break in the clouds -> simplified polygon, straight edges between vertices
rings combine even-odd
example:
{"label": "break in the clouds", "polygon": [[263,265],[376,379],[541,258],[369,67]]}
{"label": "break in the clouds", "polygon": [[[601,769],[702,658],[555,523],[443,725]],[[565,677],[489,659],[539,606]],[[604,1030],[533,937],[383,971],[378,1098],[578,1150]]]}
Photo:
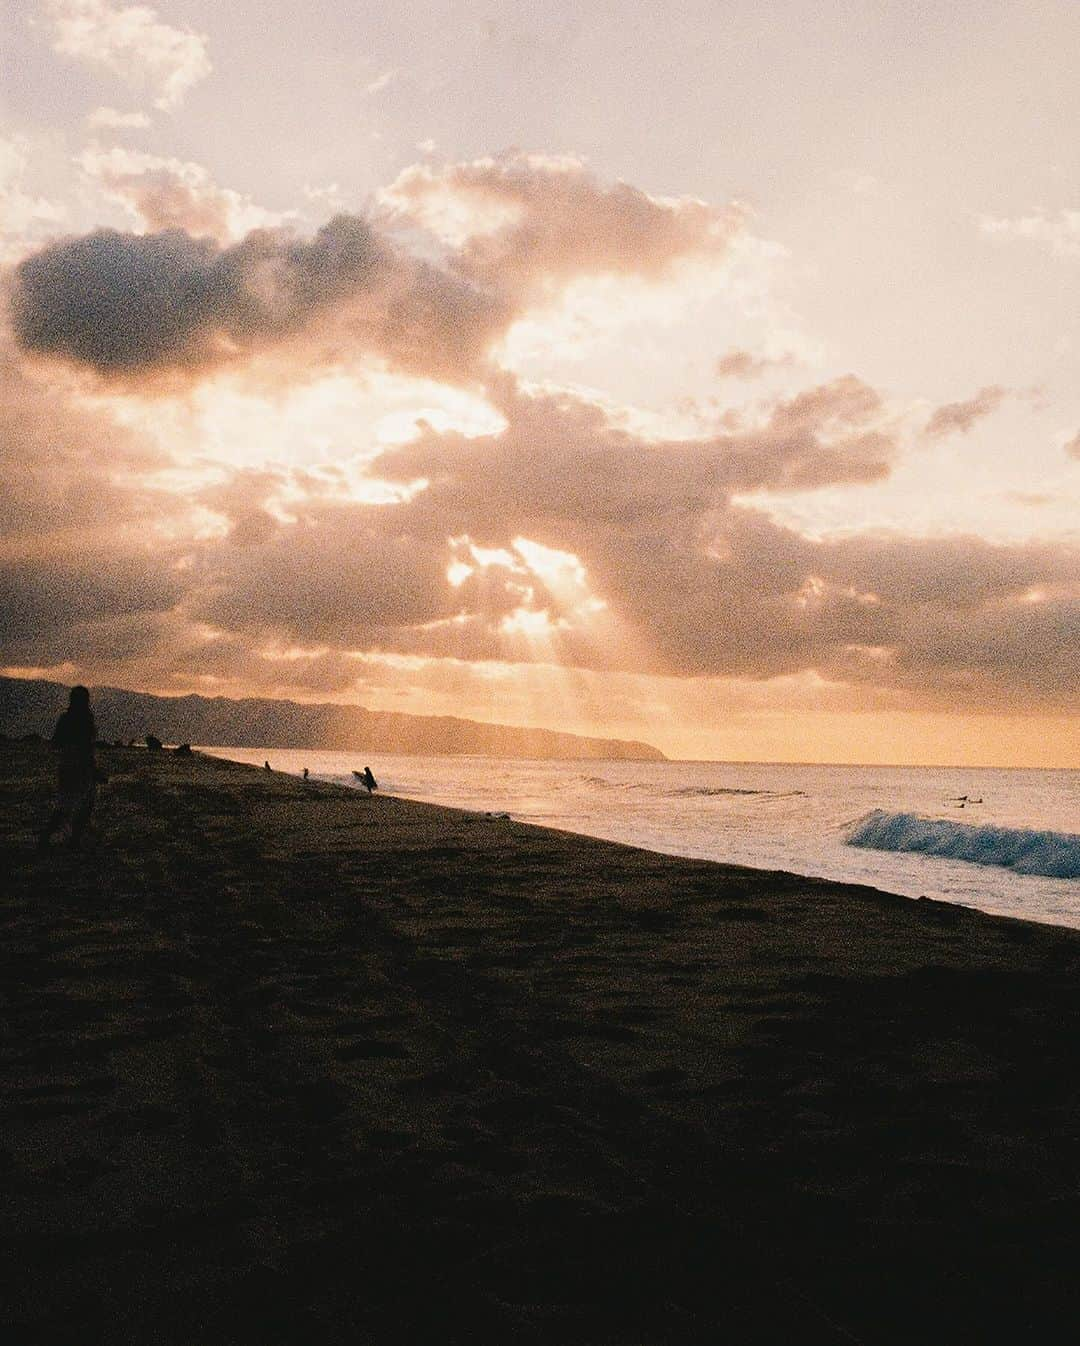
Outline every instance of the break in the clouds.
{"label": "break in the clouds", "polygon": [[55,49],[62,55],[113,73],[135,88],[147,88],[154,97],[155,106],[165,111],[177,108],[191,88],[206,77],[212,69],[206,36],[186,28],[178,28],[162,20],[156,10],[146,5],[117,5],[105,0],[46,0],[45,8],[50,21]]}
{"label": "break in the clouds", "polygon": [[114,448],[102,467],[107,424],[69,403],[60,420],[55,393],[41,389],[13,364],[5,397],[23,446],[6,494],[26,527],[5,542],[0,588],[12,620],[1,654],[8,665],[77,662],[161,687],[176,677],[223,679],[248,687],[280,686],[284,675],[335,693],[353,683],[360,658],[553,663],[598,673],[775,681],[808,672],[851,689],[852,705],[892,696],[894,706],[953,709],[1062,708],[1072,695],[1079,567],[1075,548],[1062,544],[995,546],[975,538],[922,539],[869,535],[815,542],[735,501],[741,492],[795,485],[805,490],[885,478],[897,449],[881,394],[851,375],[776,401],[755,427],[694,440],[650,441],[613,423],[601,408],[571,395],[527,393],[505,374],[486,389],[505,427],[478,437],[424,429],[414,442],[385,450],[369,467],[384,480],[423,485],[381,505],[351,499],[340,476],[274,469],[238,472],[183,496],[155,489],[134,440],[123,472]]}

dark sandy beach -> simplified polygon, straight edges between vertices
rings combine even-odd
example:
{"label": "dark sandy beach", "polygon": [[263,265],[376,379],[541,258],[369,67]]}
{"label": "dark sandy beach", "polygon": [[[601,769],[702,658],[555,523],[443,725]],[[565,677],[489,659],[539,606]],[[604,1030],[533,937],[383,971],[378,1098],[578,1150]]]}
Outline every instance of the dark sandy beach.
{"label": "dark sandy beach", "polygon": [[269,1343],[556,1343],[568,1346],[1069,1341],[1078,1320],[1075,1231],[1080,1225],[1080,936],[822,881],[677,859],[513,823],[314,784],[216,760],[108,750],[91,851],[34,853],[35,833],[48,809],[53,762],[45,747],[1,749],[0,1181],[4,1249],[0,1341],[25,1346]]}

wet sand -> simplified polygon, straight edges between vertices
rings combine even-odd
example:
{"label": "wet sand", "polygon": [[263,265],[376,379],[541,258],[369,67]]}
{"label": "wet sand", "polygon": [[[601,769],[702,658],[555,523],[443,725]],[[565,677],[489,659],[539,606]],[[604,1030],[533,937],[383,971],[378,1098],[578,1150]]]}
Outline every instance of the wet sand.
{"label": "wet sand", "polygon": [[0,1218],[0,1340],[25,1346],[322,1343],[555,1343],[568,1346],[1057,1341],[1070,1338],[1080,1309],[1073,1245],[1080,1220],[1080,937],[1074,933],[822,881],[672,858],[516,823],[315,784],[217,760],[109,750],[91,851],[34,853],[35,832],[49,809],[52,762],[47,748],[0,747]]}

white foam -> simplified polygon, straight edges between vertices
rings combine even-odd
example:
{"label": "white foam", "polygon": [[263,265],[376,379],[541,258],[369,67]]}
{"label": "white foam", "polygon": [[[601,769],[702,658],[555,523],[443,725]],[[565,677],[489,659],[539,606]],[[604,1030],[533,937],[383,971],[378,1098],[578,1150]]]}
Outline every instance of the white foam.
{"label": "white foam", "polygon": [[848,845],[879,850],[916,852],[983,865],[1007,868],[1017,873],[1058,878],[1080,878],[1080,835],[1043,830],[1034,830],[986,825],[977,826],[924,817],[911,813],[892,813],[878,809],[863,816],[845,838]]}

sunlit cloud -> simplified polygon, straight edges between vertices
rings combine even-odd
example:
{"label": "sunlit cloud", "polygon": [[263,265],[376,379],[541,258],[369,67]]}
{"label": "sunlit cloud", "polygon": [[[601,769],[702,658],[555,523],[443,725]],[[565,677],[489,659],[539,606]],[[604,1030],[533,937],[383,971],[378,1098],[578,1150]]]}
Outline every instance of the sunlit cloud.
{"label": "sunlit cloud", "polygon": [[146,5],[115,5],[106,0],[45,0],[45,9],[51,20],[55,50],[61,54],[110,71],[135,87],[147,87],[155,96],[155,106],[168,111],[178,106],[192,87],[208,76],[212,69],[205,35],[161,21],[156,10]]}
{"label": "sunlit cloud", "polygon": [[280,226],[296,212],[272,212],[234,190],[218,187],[204,166],[117,146],[106,147],[95,143],[83,151],[77,160],[85,178],[109,200],[123,207],[136,233],[181,229],[197,237],[208,236],[222,243],[234,242],[253,230]]}
{"label": "sunlit cloud", "polygon": [[1014,218],[985,216],[980,217],[979,226],[984,236],[1005,241],[1028,241],[1044,246],[1055,256],[1071,259],[1080,258],[1080,210],[1062,209],[1055,214],[1038,211]]}
{"label": "sunlit cloud", "polygon": [[152,120],[146,113],[139,111],[123,112],[108,106],[102,106],[93,110],[86,118],[86,124],[92,130],[140,130],[149,128]]}
{"label": "sunlit cloud", "polygon": [[[788,251],[754,236],[746,211],[606,183],[575,158],[515,154],[406,171],[366,216],[344,214],[308,234],[217,183],[197,163],[92,144],[78,159],[91,199],[128,214],[130,226],[39,245],[10,276],[16,340],[4,339],[0,424],[14,450],[0,475],[0,516],[12,521],[0,547],[0,600],[15,617],[0,649],[8,667],[56,668],[148,687],[329,698],[643,738],[646,724],[686,751],[692,724],[730,706],[734,724],[706,739],[713,751],[746,752],[750,725],[794,707],[800,715],[1059,712],[1066,701],[1080,579],[1068,533],[1038,540],[1028,504],[1022,537],[998,537],[971,484],[970,446],[1008,417],[1058,416],[1043,438],[1061,473],[1075,472],[1076,447],[1055,428],[1070,421],[991,382],[961,402],[901,399],[860,373],[831,366],[782,296]],[[307,210],[329,209],[337,188],[307,194]],[[967,509],[982,528],[959,536]]]}
{"label": "sunlit cloud", "polygon": [[67,211],[63,203],[51,199],[35,191],[28,183],[32,154],[30,142],[20,135],[0,136],[0,264],[16,261],[44,238],[57,232],[66,219]]}
{"label": "sunlit cloud", "polygon": [[396,81],[401,73],[400,68],[391,68],[382,73],[365,86],[365,93],[371,97],[383,91]]}

